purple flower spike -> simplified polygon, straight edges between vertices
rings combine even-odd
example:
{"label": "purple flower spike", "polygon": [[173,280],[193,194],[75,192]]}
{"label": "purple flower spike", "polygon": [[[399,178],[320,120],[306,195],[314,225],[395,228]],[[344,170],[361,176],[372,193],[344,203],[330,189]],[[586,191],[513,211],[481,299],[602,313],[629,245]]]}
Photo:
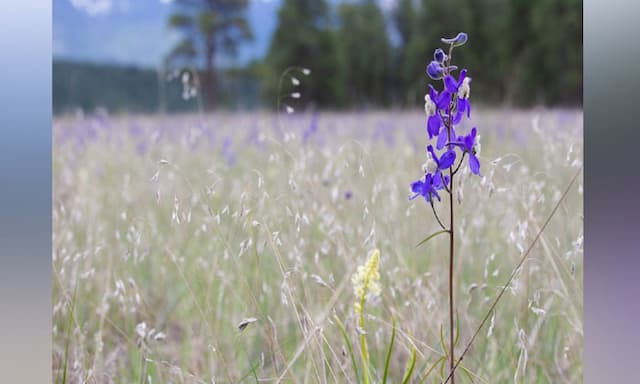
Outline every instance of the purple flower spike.
{"label": "purple flower spike", "polygon": [[[471,104],[469,100],[471,79],[464,68],[457,73],[458,67],[450,63],[451,59],[443,48],[434,50],[433,58],[426,67],[426,73],[432,80],[442,80],[442,89],[438,91],[432,85],[428,85],[429,89],[425,97],[426,130],[431,143],[426,147],[427,159],[422,168],[424,177],[411,183],[412,200],[419,196],[423,196],[426,201],[433,206],[435,200],[440,201],[439,190],[446,189],[448,193],[453,194],[448,186],[453,182],[454,175],[459,171],[460,165],[464,160],[464,156],[468,155],[468,164],[472,173],[479,175],[481,166],[478,156],[480,149],[479,136],[475,127],[467,135],[457,136],[455,127],[461,122],[465,114],[470,119],[471,109]],[[466,33],[460,32],[453,38],[441,38],[442,42],[449,45],[449,50],[467,43],[468,37]],[[440,220],[434,210],[439,223],[442,228],[446,229]],[[456,160],[461,156],[460,163],[456,164]],[[443,174],[448,169],[449,176]]]}

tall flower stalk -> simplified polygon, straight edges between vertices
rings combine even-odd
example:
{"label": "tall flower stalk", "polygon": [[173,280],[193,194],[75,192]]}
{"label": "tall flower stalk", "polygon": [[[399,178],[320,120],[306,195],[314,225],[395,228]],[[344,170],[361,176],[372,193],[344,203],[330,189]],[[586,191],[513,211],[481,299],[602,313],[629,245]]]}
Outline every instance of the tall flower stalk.
{"label": "tall flower stalk", "polygon": [[357,301],[354,306],[355,311],[358,318],[358,323],[361,345],[361,354],[363,374],[363,380],[364,384],[370,384],[369,365],[369,355],[366,341],[365,310],[364,312],[366,301],[380,295],[381,290],[379,268],[379,262],[380,252],[376,248],[372,253],[364,265],[359,266],[357,271],[352,278],[352,282],[354,291]]}
{"label": "tall flower stalk", "polygon": [[[461,122],[465,115],[470,119],[471,105],[469,101],[471,77],[467,75],[467,69],[460,70],[457,80],[453,73],[458,69],[452,63],[453,49],[466,43],[467,35],[461,32],[455,38],[444,38],[440,40],[448,46],[448,54],[439,48],[434,51],[434,59],[427,66],[426,73],[433,80],[441,80],[443,85],[442,90],[438,92],[431,84],[425,98],[425,112],[427,116],[426,128],[429,140],[435,140],[436,149],[443,152],[438,156],[431,143],[426,148],[426,161],[423,166],[424,177],[411,184],[412,195],[410,199],[422,196],[431,207],[435,217],[443,232],[449,233],[449,349],[448,354],[451,382],[455,384],[455,370],[454,267],[455,246],[454,193],[454,178],[467,156],[470,170],[473,174],[480,175],[480,163],[477,157],[480,148],[478,135],[475,127],[466,135],[456,135],[455,126]],[[444,225],[438,214],[434,203],[441,201],[438,191],[445,190],[449,197],[449,226]],[[443,171],[448,171],[446,176]]]}

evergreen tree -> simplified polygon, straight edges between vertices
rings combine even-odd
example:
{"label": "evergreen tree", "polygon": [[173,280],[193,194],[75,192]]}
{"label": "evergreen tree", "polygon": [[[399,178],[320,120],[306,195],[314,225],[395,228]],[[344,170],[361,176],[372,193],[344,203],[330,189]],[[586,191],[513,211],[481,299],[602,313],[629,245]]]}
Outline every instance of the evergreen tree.
{"label": "evergreen tree", "polygon": [[168,22],[169,27],[180,30],[184,36],[171,51],[167,58],[167,64],[176,65],[192,64],[198,58],[204,59],[204,78],[201,83],[208,109],[214,107],[217,84],[216,79],[216,60],[222,53],[235,55],[238,43],[252,38],[251,30],[243,14],[248,4],[248,0],[176,0],[174,5],[177,9],[170,17]]}
{"label": "evergreen tree", "polygon": [[324,107],[333,107],[341,105],[343,101],[338,63],[335,31],[331,30],[329,8],[325,0],[285,0],[278,13],[278,24],[273,36],[262,72],[265,101],[268,105],[277,106],[277,101],[282,95],[278,92],[286,92],[288,89],[279,90],[280,77],[288,67],[294,66],[309,69],[311,76],[304,76],[301,88],[302,92],[302,102],[309,101],[316,103]]}
{"label": "evergreen tree", "polygon": [[340,65],[343,69],[342,73],[344,77],[343,84],[346,88],[349,102],[357,104],[372,103],[378,105],[386,105],[390,102],[391,70],[391,50],[384,15],[374,0],[366,0],[355,4],[344,3],[340,5],[339,10],[340,25],[339,32]]}

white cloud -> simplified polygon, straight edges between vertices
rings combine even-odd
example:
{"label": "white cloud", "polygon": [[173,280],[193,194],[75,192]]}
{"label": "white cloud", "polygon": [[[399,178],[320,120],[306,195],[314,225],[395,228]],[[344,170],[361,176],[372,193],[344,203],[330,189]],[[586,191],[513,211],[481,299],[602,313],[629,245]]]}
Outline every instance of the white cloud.
{"label": "white cloud", "polygon": [[72,6],[77,9],[85,12],[92,16],[100,14],[107,13],[112,9],[113,3],[111,0],[69,0]]}
{"label": "white cloud", "polygon": [[59,55],[63,55],[67,53],[67,48],[65,43],[63,40],[54,38],[52,41],[52,52],[54,56]]}

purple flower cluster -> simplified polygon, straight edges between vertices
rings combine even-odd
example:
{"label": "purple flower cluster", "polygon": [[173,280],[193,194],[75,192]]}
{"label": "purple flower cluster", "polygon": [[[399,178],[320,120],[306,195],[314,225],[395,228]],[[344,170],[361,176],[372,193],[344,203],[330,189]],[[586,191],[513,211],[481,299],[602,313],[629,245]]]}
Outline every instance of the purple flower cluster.
{"label": "purple flower cluster", "polygon": [[[451,191],[450,185],[452,177],[459,169],[466,156],[468,156],[468,164],[472,173],[480,176],[480,163],[477,155],[480,151],[479,136],[475,127],[466,135],[456,135],[455,127],[466,117],[470,119],[471,111],[471,105],[469,101],[471,77],[468,76],[466,69],[462,69],[456,78],[452,73],[457,70],[457,66],[451,65],[451,59],[453,48],[465,44],[467,40],[467,34],[461,32],[456,37],[448,39],[444,38],[440,40],[449,46],[448,55],[444,50],[439,48],[434,51],[434,58],[427,66],[426,73],[432,80],[442,80],[443,86],[441,91],[437,90],[429,83],[429,90],[425,97],[426,128],[429,140],[435,139],[435,147],[430,143],[426,148],[427,159],[423,166],[424,176],[411,184],[412,195],[409,199],[414,199],[419,196],[423,196],[427,202],[432,203],[434,198],[440,201],[439,190]],[[442,173],[448,169],[448,176]],[[460,159],[456,167],[456,158]],[[435,152],[441,150],[441,155]]]}

